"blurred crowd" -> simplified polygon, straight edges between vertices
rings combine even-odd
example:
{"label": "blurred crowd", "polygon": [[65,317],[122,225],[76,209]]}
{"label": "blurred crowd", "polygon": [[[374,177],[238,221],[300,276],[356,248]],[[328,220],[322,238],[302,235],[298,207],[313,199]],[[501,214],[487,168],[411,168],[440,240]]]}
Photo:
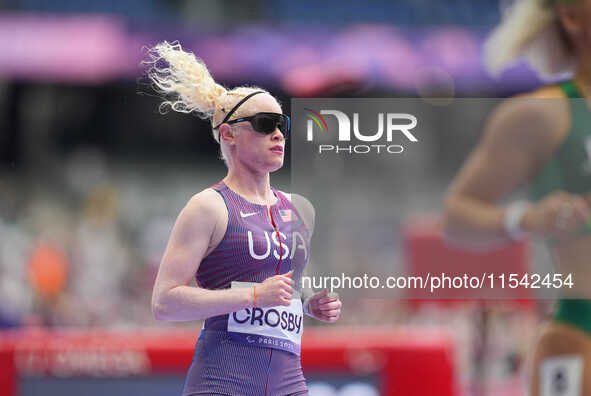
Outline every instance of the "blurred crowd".
{"label": "blurred crowd", "polygon": [[141,326],[154,324],[150,310],[150,295],[155,274],[176,214],[182,207],[182,201],[190,198],[190,192],[176,187],[168,197],[164,185],[151,185],[154,179],[130,178],[136,181],[126,182],[123,174],[114,177],[100,156],[95,153],[84,153],[74,157],[61,174],[49,178],[40,176],[17,179],[16,174],[9,174],[0,180],[0,300],[0,320],[3,326],[35,325],[54,326]]}

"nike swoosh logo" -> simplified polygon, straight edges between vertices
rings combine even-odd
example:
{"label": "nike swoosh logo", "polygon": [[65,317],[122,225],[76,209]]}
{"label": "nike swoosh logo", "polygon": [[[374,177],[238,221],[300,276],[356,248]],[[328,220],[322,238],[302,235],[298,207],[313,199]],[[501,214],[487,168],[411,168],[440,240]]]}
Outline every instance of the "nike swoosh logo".
{"label": "nike swoosh logo", "polygon": [[257,212],[248,213],[244,213],[241,211],[240,210],[240,214],[242,218],[244,218],[252,216],[257,214]]}

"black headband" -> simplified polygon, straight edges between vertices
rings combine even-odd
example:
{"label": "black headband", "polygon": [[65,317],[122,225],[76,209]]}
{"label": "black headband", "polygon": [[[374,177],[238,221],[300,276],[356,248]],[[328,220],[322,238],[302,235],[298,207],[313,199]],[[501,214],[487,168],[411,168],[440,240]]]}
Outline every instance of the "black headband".
{"label": "black headband", "polygon": [[222,124],[227,122],[229,119],[240,106],[250,98],[255,95],[262,93],[267,93],[264,91],[257,91],[250,94],[245,97],[234,106],[228,113],[222,121],[218,125],[213,128],[214,130],[219,128]]}

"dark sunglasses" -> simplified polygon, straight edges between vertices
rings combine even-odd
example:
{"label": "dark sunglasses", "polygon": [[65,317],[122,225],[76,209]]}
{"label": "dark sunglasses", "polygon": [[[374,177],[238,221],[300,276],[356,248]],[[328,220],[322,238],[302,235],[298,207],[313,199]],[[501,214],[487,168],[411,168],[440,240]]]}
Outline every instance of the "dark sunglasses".
{"label": "dark sunglasses", "polygon": [[252,116],[239,118],[224,122],[230,124],[247,121],[250,123],[254,131],[267,135],[273,133],[277,127],[285,136],[290,130],[290,117],[283,114],[266,112],[260,112]]}

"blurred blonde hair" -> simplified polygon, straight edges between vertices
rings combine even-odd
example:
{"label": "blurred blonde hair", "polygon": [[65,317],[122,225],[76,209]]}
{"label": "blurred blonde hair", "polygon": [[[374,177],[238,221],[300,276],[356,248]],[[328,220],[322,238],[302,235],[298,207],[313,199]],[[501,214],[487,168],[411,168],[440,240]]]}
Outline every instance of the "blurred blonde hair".
{"label": "blurred blonde hair", "polygon": [[556,0],[516,0],[504,13],[501,24],[494,30],[487,40],[484,46],[484,62],[489,72],[494,76],[498,77],[502,71],[518,62],[522,57],[535,70],[542,79],[555,79],[574,72],[575,62],[572,51],[564,37],[555,10]]}
{"label": "blurred blonde hair", "polygon": [[[165,41],[148,49],[148,60],[141,62],[148,66],[147,75],[152,82],[153,88],[166,99],[159,106],[160,113],[165,113],[170,110],[185,113],[193,113],[205,120],[210,120],[214,139],[220,144],[221,156],[228,166],[231,166],[228,148],[219,138],[219,133],[212,128],[223,120],[226,115],[238,101],[254,91],[268,91],[255,87],[243,86],[228,90],[221,85],[216,83],[203,61],[195,56],[192,52],[184,50],[178,41],[170,42]],[[236,110],[235,116],[240,115],[240,110]]]}

